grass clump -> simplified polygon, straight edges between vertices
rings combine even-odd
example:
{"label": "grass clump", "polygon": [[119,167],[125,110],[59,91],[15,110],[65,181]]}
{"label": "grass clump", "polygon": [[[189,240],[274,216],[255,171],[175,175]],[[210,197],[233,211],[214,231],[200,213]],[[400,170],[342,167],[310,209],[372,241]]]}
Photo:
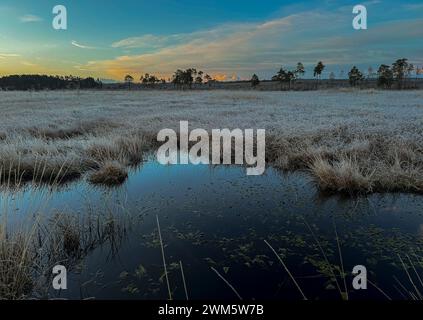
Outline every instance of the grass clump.
{"label": "grass clump", "polygon": [[422,142],[417,139],[411,139],[400,136],[390,136],[382,132],[356,132],[354,128],[343,126],[329,130],[323,130],[296,136],[271,135],[267,140],[266,156],[268,163],[279,169],[286,171],[304,170],[310,173],[320,190],[333,193],[346,193],[350,194],[380,192],[402,192],[423,193],[423,151]]}
{"label": "grass clump", "polygon": [[361,192],[372,192],[373,186],[372,173],[367,174],[360,168],[356,160],[349,158],[345,158],[335,162],[331,162],[320,157],[318,157],[311,164],[310,169],[320,189],[320,190],[328,192],[350,193]]}
{"label": "grass clump", "polygon": [[[285,171],[306,170],[312,174],[319,187],[337,192],[423,192],[423,135],[421,99],[421,92],[390,92],[358,91],[349,89],[345,92],[337,90],[322,91],[317,95],[306,92],[284,92],[282,97],[280,92],[182,92],[178,93],[158,92],[87,92],[82,96],[77,96],[73,93],[53,92],[43,95],[29,95],[23,100],[24,93],[5,93],[5,98],[0,103],[3,116],[0,122],[0,183],[7,183],[11,180],[54,182],[81,175],[94,169],[101,170],[105,163],[116,162],[128,167],[140,164],[144,154],[158,150],[157,133],[164,128],[177,129],[180,119],[189,120],[191,128],[203,128],[209,131],[215,128],[266,128],[266,160],[268,165]],[[64,163],[69,167],[64,170],[60,170]],[[63,106],[59,111],[56,107],[57,103]]]}
{"label": "grass clump", "polygon": [[126,220],[115,217],[112,213],[92,212],[82,217],[78,214],[57,212],[51,218],[45,219],[38,215],[35,220],[29,219],[30,225],[22,225],[16,228],[6,230],[5,225],[0,225],[0,299],[18,300],[33,297],[45,298],[49,296],[48,288],[50,288],[53,266],[59,264],[65,265],[69,271],[89,253],[106,243],[110,246],[111,254],[115,253],[126,233]]}
{"label": "grass clump", "polygon": [[14,300],[23,298],[32,291],[33,284],[32,273],[33,254],[29,249],[29,245],[28,238],[23,234],[16,234],[11,236],[7,235],[4,231],[0,231],[0,299],[10,299]]}
{"label": "grass clump", "polygon": [[99,169],[92,173],[89,178],[89,182],[96,185],[113,186],[120,185],[128,178],[128,173],[124,166],[117,162],[106,162],[105,164],[101,165]]}
{"label": "grass clump", "polygon": [[80,235],[78,231],[78,224],[73,224],[70,218],[66,217],[58,226],[63,236],[63,250],[68,256],[77,255],[81,248],[81,242]]}
{"label": "grass clump", "polygon": [[99,162],[112,161],[118,161],[126,164],[130,166],[135,166],[142,162],[144,153],[149,151],[157,145],[156,134],[135,132],[134,133],[125,135],[115,138],[98,138],[88,145],[86,152],[87,157]]}
{"label": "grass clump", "polygon": [[[0,160],[0,184],[5,184],[9,186],[18,186],[26,182],[31,182],[35,184],[42,183],[53,185],[60,184],[80,177],[82,172],[81,165],[79,160],[73,161],[69,159],[61,159],[60,157],[53,157],[45,156],[35,157],[31,155],[19,155],[18,159],[4,158]],[[67,162],[69,160],[72,162]]]}

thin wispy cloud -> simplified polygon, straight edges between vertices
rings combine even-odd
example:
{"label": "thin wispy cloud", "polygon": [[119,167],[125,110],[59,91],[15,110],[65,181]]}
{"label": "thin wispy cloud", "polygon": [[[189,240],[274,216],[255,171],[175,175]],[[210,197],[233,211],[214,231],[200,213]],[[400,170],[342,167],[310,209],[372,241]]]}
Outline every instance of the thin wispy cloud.
{"label": "thin wispy cloud", "polygon": [[77,41],[73,40],[72,42],[71,40],[71,45],[81,49],[97,49],[94,47],[78,43]]}
{"label": "thin wispy cloud", "polygon": [[19,57],[21,56],[19,54],[11,53],[0,53],[0,59],[10,58]]}
{"label": "thin wispy cloud", "polygon": [[415,11],[419,10],[423,10],[423,3],[417,3],[415,4],[404,4],[403,7],[404,9],[409,10]]}
{"label": "thin wispy cloud", "polygon": [[113,48],[139,50],[138,54],[123,54],[113,59],[95,61],[91,61],[84,67],[88,70],[100,70],[110,76],[118,78],[125,74],[133,72],[151,72],[166,77],[178,68],[196,67],[224,78],[233,78],[233,74],[238,74],[243,78],[256,72],[268,77],[281,66],[292,67],[299,61],[310,66],[323,59],[326,65],[349,66],[353,64],[370,65],[380,63],[387,63],[399,57],[406,56],[412,61],[420,63],[419,53],[415,48],[407,49],[407,44],[416,42],[423,38],[423,20],[402,20],[386,21],[370,28],[364,32],[353,30],[351,23],[351,9],[340,8],[339,10],[327,11],[311,10],[257,23],[224,24],[211,29],[182,34],[164,35],[145,35],[122,39],[111,44]]}
{"label": "thin wispy cloud", "polygon": [[131,49],[144,49],[153,48],[157,49],[179,45],[191,42],[196,42],[205,40],[210,42],[219,40],[223,38],[227,35],[230,36],[241,32],[245,33],[254,31],[257,27],[264,29],[271,27],[273,23],[274,28],[279,25],[281,28],[290,24],[288,19],[269,21],[259,25],[252,23],[229,23],[220,25],[208,30],[200,30],[189,33],[185,33],[165,35],[158,35],[148,34],[136,37],[130,37],[115,42],[110,45],[114,48]]}
{"label": "thin wispy cloud", "polygon": [[114,48],[125,48],[129,49],[134,48],[156,48],[164,46],[168,44],[171,37],[167,36],[157,36],[150,34],[137,37],[132,37],[120,40],[113,43],[112,46]]}
{"label": "thin wispy cloud", "polygon": [[40,22],[44,20],[40,17],[35,15],[30,14],[26,14],[26,15],[20,17],[19,20],[23,23],[31,23]]}
{"label": "thin wispy cloud", "polygon": [[[405,1],[394,6],[390,0],[366,0],[362,3],[368,7],[369,16],[368,30],[357,31],[352,28],[353,15],[351,1],[330,0],[320,7],[301,0],[294,8],[283,4],[265,14],[253,11],[256,5],[245,5],[252,11],[242,16],[215,17],[214,12],[206,13],[207,4],[189,9],[194,16],[208,17],[205,29],[200,22],[191,23],[188,33],[185,21],[176,19],[178,13],[169,13],[170,17],[161,24],[143,28],[145,33],[135,34],[131,17],[133,12],[125,11],[116,20],[112,11],[109,23],[100,29],[93,28],[93,39],[84,44],[84,31],[90,28],[85,20],[85,28],[69,29],[70,38],[46,44],[45,30],[34,30],[34,34],[16,29],[24,34],[6,38],[2,48],[4,55],[0,54],[2,70],[22,67],[20,60],[37,63],[39,67],[48,66],[49,70],[78,70],[85,75],[121,79],[126,73],[137,74],[148,72],[168,79],[177,68],[196,67],[220,79],[249,78],[255,72],[262,78],[270,78],[281,67],[294,68],[298,61],[303,62],[309,75],[317,61],[322,60],[328,67],[326,72],[348,70],[356,63],[359,68],[378,67],[380,63],[390,64],[395,59],[406,57],[417,66],[423,63],[423,48],[419,45],[423,36],[423,18],[418,14],[423,6],[415,1]],[[27,50],[42,53],[46,63],[40,64],[32,58],[23,55],[22,59],[16,59],[10,54],[27,52]],[[22,17],[23,22],[37,22],[42,18],[28,14]],[[144,20],[152,19],[162,13],[159,9],[146,13]],[[64,64],[58,62],[56,56],[60,51],[60,56],[76,62]],[[3,17],[15,19],[20,14],[3,13]],[[116,22],[119,26],[118,32],[107,32],[111,28],[116,29]],[[75,8],[81,10],[85,8],[82,2]],[[170,29],[166,21],[173,21]],[[43,34],[37,39],[36,33]],[[0,18],[0,26],[5,20]],[[97,22],[97,17],[93,17],[93,22]]]}
{"label": "thin wispy cloud", "polygon": [[27,61],[21,61],[21,64],[29,67],[33,67],[37,66],[37,64]]}

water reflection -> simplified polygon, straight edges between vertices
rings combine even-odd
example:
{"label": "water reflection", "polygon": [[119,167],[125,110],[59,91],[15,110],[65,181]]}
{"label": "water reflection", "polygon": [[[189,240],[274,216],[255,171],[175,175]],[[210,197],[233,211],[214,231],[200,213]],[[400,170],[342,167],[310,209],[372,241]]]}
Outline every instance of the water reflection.
{"label": "water reflection", "polygon": [[[106,189],[93,187],[84,182],[73,183],[54,191],[45,188],[37,190],[29,188],[12,195],[2,192],[1,207],[8,217],[10,227],[21,225],[27,219],[41,214],[47,218],[56,212],[77,214],[83,216],[90,212],[112,212],[123,217],[128,227],[124,238],[116,249],[107,241],[92,250],[82,259],[73,263],[68,281],[69,290],[60,293],[50,290],[50,296],[77,299],[84,298],[165,299],[167,294],[155,217],[160,219],[171,288],[176,299],[183,299],[185,295],[179,265],[183,263],[189,295],[192,299],[210,298],[219,299],[235,299],[234,294],[210,268],[215,268],[247,299],[300,299],[298,292],[277,259],[263,241],[268,240],[293,273],[306,295],[315,299],[341,298],[337,285],[342,282],[338,242],[341,249],[350,297],[356,299],[366,298],[385,299],[378,290],[370,288],[364,292],[352,291],[350,272],[355,265],[360,264],[367,266],[371,280],[392,297],[401,298],[393,278],[393,274],[407,286],[407,280],[397,258],[397,254],[412,256],[418,269],[422,254],[423,197],[415,195],[392,194],[379,194],[351,199],[341,196],[321,196],[305,173],[281,173],[270,168],[264,176],[246,176],[243,168],[236,167],[178,166],[162,166],[150,160],[132,174],[120,188]],[[335,270],[336,278],[330,270]],[[335,229],[339,237],[337,242]]]}

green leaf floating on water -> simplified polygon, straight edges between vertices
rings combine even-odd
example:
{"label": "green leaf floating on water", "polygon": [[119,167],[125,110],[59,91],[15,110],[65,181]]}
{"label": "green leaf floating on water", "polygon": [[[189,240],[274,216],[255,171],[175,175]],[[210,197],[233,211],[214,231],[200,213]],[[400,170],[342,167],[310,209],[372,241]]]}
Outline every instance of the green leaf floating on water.
{"label": "green leaf floating on water", "polygon": [[127,292],[131,294],[135,294],[139,293],[139,289],[134,285],[136,284],[132,284],[132,283],[127,286],[127,287],[122,289],[123,292]]}
{"label": "green leaf floating on water", "polygon": [[337,288],[331,283],[330,283],[324,288],[327,290],[333,290]]}
{"label": "green leaf floating on water", "polygon": [[167,273],[163,272],[160,277],[159,279],[160,283],[164,283],[164,279],[166,275],[166,274]]}
{"label": "green leaf floating on water", "polygon": [[210,264],[214,265],[218,265],[217,264],[212,258],[208,257],[203,259]]}
{"label": "green leaf floating on water", "polygon": [[140,278],[144,277],[147,273],[146,269],[141,263],[135,271],[135,275],[139,278]]}

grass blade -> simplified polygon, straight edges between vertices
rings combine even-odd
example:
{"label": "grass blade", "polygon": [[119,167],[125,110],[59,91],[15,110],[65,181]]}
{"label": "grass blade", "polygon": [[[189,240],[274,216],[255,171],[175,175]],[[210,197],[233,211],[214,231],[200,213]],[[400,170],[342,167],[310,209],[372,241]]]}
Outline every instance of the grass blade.
{"label": "grass blade", "polygon": [[180,263],[180,268],[183,282],[185,294],[186,295],[186,299],[187,301],[189,300],[187,288],[184,272],[182,263],[180,260],[179,265]]}
{"label": "grass blade", "polygon": [[164,269],[167,285],[168,290],[169,300],[172,300],[172,295],[169,281],[167,268],[166,263],[164,249],[161,233],[161,232],[158,215],[156,215],[158,231],[161,248],[162,256],[163,263]]}
{"label": "grass blade", "polygon": [[234,293],[236,294],[239,299],[239,300],[243,300],[239,293],[237,291],[223,276],[213,267],[210,268],[227,284],[229,288],[231,288]]}
{"label": "grass blade", "polygon": [[304,300],[308,300],[297,282],[285,264],[281,258],[271,245],[265,240],[264,241],[274,253],[281,263],[285,270],[288,274],[301,294]]}

